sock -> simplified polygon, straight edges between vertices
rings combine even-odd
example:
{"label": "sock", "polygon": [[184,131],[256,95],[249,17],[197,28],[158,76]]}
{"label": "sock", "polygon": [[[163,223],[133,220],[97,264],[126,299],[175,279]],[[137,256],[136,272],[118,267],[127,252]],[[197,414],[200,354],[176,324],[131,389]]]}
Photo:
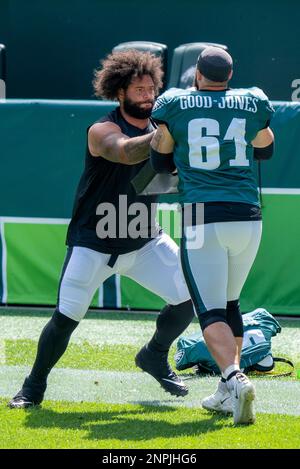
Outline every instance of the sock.
{"label": "sock", "polygon": [[50,321],[47,323],[42,332],[39,340],[36,358],[30,374],[26,379],[24,383],[24,387],[30,386],[45,390],[47,377],[53,367],[65,351],[69,342],[72,333],[79,323],[67,317],[58,311],[55,311]]}
{"label": "sock", "polygon": [[222,373],[222,377],[224,377],[227,381],[231,379],[231,377],[235,375],[238,372],[240,372],[240,368],[239,365],[235,364],[228,366]]}
{"label": "sock", "polygon": [[220,383],[221,383],[226,386],[226,380],[223,376],[223,373],[220,379]]}
{"label": "sock", "polygon": [[226,382],[228,390],[234,389],[233,388],[233,380],[236,374],[241,371],[239,365],[235,364],[228,366],[222,373],[222,377],[223,375],[225,379],[226,377]]}
{"label": "sock", "polygon": [[150,350],[164,352],[168,351],[174,340],[181,335],[191,322],[194,316],[193,304],[191,300],[175,305],[166,305],[159,314],[156,323],[156,330],[148,345]]}
{"label": "sock", "polygon": [[226,381],[227,380],[222,377],[221,378],[218,384],[218,391],[219,391],[223,393],[229,392],[228,391]]}

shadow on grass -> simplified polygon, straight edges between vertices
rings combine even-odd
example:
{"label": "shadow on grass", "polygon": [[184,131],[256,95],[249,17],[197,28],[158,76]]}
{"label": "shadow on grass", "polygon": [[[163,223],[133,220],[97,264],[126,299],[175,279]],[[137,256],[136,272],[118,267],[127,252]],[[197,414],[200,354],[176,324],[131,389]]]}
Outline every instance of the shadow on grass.
{"label": "shadow on grass", "polygon": [[216,414],[195,414],[192,421],[188,416],[185,422],[181,412],[180,419],[180,423],[175,422],[176,415],[170,417],[170,413],[179,412],[177,408],[166,406],[156,406],[140,404],[129,410],[123,410],[120,404],[120,410],[106,410],[94,412],[58,412],[48,409],[39,408],[26,410],[26,427],[32,429],[51,429],[58,428],[62,430],[87,431],[89,433],[83,437],[88,440],[103,440],[108,439],[145,441],[157,438],[170,438],[196,436],[216,431],[230,424],[232,419]]}

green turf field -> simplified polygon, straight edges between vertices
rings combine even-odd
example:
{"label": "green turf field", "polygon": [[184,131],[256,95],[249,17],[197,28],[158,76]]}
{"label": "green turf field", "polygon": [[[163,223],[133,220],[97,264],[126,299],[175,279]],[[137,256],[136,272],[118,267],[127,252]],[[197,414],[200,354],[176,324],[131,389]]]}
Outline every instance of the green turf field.
{"label": "green turf field", "polygon": [[[300,320],[279,319],[283,331],[273,341],[273,353],[294,360],[296,370],[290,378],[275,378],[263,376],[253,377],[257,391],[257,423],[250,427],[233,426],[231,417],[223,417],[203,411],[200,404],[201,399],[213,391],[219,378],[213,377],[196,377],[191,369],[181,373],[191,392],[184,398],[176,398],[164,392],[155,380],[135,367],[134,355],[151,336],[155,327],[156,315],[118,312],[104,313],[90,312],[74,333],[69,348],[50,375],[45,400],[41,408],[29,410],[9,410],[6,405],[7,401],[20,387],[32,364],[40,331],[51,315],[51,311],[20,309],[0,309],[0,388],[1,448],[95,448],[118,449],[129,448],[164,449],[233,448],[300,448],[300,381],[297,377],[297,372],[300,368]],[[199,326],[195,320],[186,331],[186,335],[197,331]],[[172,365],[175,351],[174,346],[170,356]],[[277,370],[286,371],[285,364]]]}

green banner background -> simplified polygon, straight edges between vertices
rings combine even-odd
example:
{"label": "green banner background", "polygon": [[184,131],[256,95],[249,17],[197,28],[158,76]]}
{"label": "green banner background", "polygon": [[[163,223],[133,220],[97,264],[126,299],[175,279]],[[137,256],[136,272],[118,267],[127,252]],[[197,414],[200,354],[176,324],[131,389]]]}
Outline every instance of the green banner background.
{"label": "green banner background", "polygon": [[[86,135],[85,128],[115,107],[113,102],[71,101],[7,101],[0,104],[0,172],[1,176],[0,195],[0,217],[21,217],[35,217],[69,219],[76,187],[83,167]],[[269,309],[274,314],[300,314],[300,283],[299,276],[300,254],[300,159],[300,103],[275,103],[276,111],[272,124],[276,138],[276,150],[272,160],[262,163],[263,186],[283,194],[264,194],[263,201],[264,233],[259,253],[242,294],[242,308],[247,311],[259,306]],[[7,285],[0,281],[0,290],[7,289],[7,302],[21,304],[55,304],[60,273],[65,253],[65,239],[66,225],[49,223],[45,220],[38,223],[5,223],[5,241],[2,245],[2,256],[7,255],[7,271],[2,273],[1,278],[7,278]],[[159,309],[163,301],[126,278],[113,278],[105,283],[103,292],[104,306],[130,308]],[[93,301],[94,307],[100,303],[98,291]],[[176,197],[162,197],[161,200],[176,201]]]}
{"label": "green banner background", "polygon": [[[300,225],[297,215],[300,210],[300,195],[264,195],[265,206],[263,210],[264,223],[262,240],[258,255],[242,292],[241,301],[242,311],[249,311],[261,306],[274,314],[287,314],[296,315],[300,313],[300,299],[299,276],[300,254],[299,244],[300,238]],[[56,304],[57,290],[61,270],[65,254],[64,242],[67,225],[57,224],[16,223],[10,222],[5,224],[5,236],[7,251],[7,265],[8,303],[31,304]],[[120,287],[121,305],[117,305],[117,297],[114,278],[104,284],[105,307],[120,307],[128,309],[160,309],[164,303],[161,299],[125,276],[120,278]],[[163,223],[166,232],[174,234],[174,220],[178,223],[178,213],[171,220],[171,230]],[[98,306],[98,293],[97,291],[91,306]],[[160,221],[168,219],[162,218],[160,211]]]}

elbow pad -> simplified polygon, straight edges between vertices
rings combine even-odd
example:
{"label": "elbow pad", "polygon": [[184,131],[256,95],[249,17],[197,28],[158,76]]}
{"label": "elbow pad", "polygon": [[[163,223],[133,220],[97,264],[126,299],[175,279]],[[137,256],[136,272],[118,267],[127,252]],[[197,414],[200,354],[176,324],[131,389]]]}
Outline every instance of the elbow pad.
{"label": "elbow pad", "polygon": [[150,153],[150,157],[151,165],[154,171],[158,173],[172,173],[176,168],[176,167],[173,160],[173,153],[165,154],[163,154],[151,148]]}
{"label": "elbow pad", "polygon": [[274,148],[274,142],[271,143],[271,144],[265,147],[261,148],[255,148],[254,146],[254,154],[253,152],[254,159],[259,160],[267,160],[271,158],[273,154]]}

